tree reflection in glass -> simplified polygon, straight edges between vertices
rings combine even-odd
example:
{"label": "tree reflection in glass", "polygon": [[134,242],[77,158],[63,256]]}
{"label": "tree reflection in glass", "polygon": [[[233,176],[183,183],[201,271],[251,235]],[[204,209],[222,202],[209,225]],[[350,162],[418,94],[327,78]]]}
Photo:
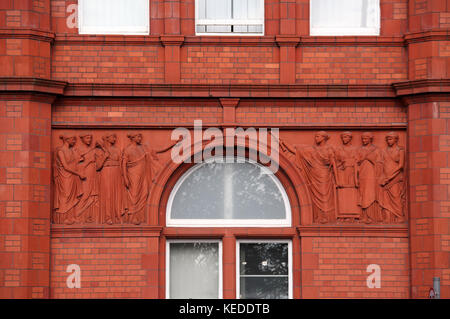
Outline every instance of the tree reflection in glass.
{"label": "tree reflection in glass", "polygon": [[239,259],[240,289],[240,298],[257,299],[287,299],[289,296],[289,274],[288,257],[289,251],[287,243],[240,243]]}

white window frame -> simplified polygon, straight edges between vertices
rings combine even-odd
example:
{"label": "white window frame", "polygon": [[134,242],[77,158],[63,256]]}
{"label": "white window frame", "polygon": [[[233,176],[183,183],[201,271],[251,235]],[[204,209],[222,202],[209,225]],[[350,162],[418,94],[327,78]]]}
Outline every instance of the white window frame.
{"label": "white window frame", "polygon": [[[199,15],[198,11],[200,7],[199,8],[198,0],[195,0],[195,32],[197,36],[264,36],[265,32],[265,6],[263,2],[263,8],[262,19],[249,19],[245,20],[235,19],[198,19]],[[257,33],[253,33],[247,32],[248,33],[228,32],[219,32],[215,33],[211,32],[197,32],[197,25],[232,25],[236,24],[249,25],[262,25],[262,31]]]}
{"label": "white window frame", "polygon": [[[292,244],[292,240],[284,239],[286,240],[280,239],[260,239],[262,240],[254,239],[237,239],[236,242],[236,299],[240,299],[240,277],[241,279],[240,270],[240,243],[262,243],[260,244],[268,243],[288,243],[288,299],[293,299],[293,270],[292,265],[293,267]],[[271,277],[268,275],[261,275],[261,277]]]}
{"label": "white window frame", "polygon": [[[291,227],[292,219],[292,213],[289,199],[285,190],[278,178],[266,167],[250,159],[235,157],[215,158],[213,157],[188,169],[176,183],[169,197],[166,212],[166,226],[169,227]],[[195,171],[208,163],[215,162],[219,162],[232,161],[238,162],[241,161],[250,163],[259,166],[262,170],[266,171],[278,188],[282,196],[285,207],[286,217],[285,219],[206,219],[172,219],[171,216],[173,201],[180,187],[187,178]]]}
{"label": "white window frame", "polygon": [[171,270],[170,263],[170,243],[218,243],[218,259],[219,257],[218,266],[219,281],[218,286],[218,299],[223,299],[223,255],[222,240],[218,239],[167,239],[166,242],[166,299],[170,299],[170,268]]}
{"label": "white window frame", "polygon": [[314,9],[312,3],[315,0],[310,0],[310,36],[380,36],[380,25],[381,21],[380,10],[380,1],[378,0],[377,10],[376,15],[376,20],[377,22],[375,27],[364,27],[366,28],[358,27],[360,28],[352,27],[313,27],[312,22],[313,13]]}
{"label": "white window frame", "polygon": [[142,9],[145,10],[146,16],[146,26],[141,28],[135,27],[110,27],[112,26],[106,27],[99,26],[91,27],[87,27],[83,26],[83,21],[84,17],[83,14],[83,10],[84,2],[90,0],[78,0],[78,30],[79,34],[107,35],[149,35],[150,31],[150,0],[146,1],[146,7]]}

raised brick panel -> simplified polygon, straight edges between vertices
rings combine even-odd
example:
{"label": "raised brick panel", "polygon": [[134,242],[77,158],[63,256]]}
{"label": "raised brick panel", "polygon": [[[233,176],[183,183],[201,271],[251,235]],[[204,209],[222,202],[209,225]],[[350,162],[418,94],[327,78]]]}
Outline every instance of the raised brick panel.
{"label": "raised brick panel", "polygon": [[[409,298],[409,263],[408,238],[349,237],[305,237],[301,239],[302,255],[302,298]],[[381,288],[368,288],[367,279],[372,272],[367,272],[367,267],[372,264],[379,265],[381,270]]]}
{"label": "raised brick panel", "polygon": [[2,67],[0,70],[0,76],[11,77],[9,76],[26,77],[33,77],[50,78],[50,45],[48,42],[29,39],[14,39],[0,39],[0,64]]}
{"label": "raised brick panel", "polygon": [[43,298],[48,297],[48,292],[50,205],[50,106],[49,102],[38,102],[30,100],[0,100],[0,236],[0,270],[4,275],[4,284],[0,285],[0,298]]}
{"label": "raised brick panel", "polygon": [[407,121],[406,110],[400,103],[393,101],[359,101],[352,99],[353,100],[329,101],[272,101],[241,101],[236,110],[236,118],[238,123],[265,125],[282,124],[292,124],[309,126],[314,125],[343,125],[360,125],[362,124],[370,126],[385,125],[405,125]]}
{"label": "raised brick panel", "polygon": [[53,79],[68,81],[75,83],[131,83],[138,84],[159,83],[164,80],[164,51],[162,46],[120,46],[110,45],[106,46],[98,45],[55,45],[53,48],[53,54],[52,73]]}
{"label": "raised brick panel", "polygon": [[411,43],[409,47],[409,74],[411,80],[417,80],[429,78],[439,79],[440,78],[446,78],[450,77],[450,41],[429,41],[427,42]]}
{"label": "raised brick panel", "polygon": [[305,47],[302,49],[301,56],[297,61],[297,83],[308,84],[312,83],[321,84],[381,84],[397,82],[407,79],[407,63],[405,57],[405,50],[401,47],[382,47],[350,46],[328,46],[324,47]]}
{"label": "raised brick panel", "polygon": [[217,46],[189,46],[181,48],[181,83],[190,84],[206,83],[211,84],[276,84],[279,80],[279,48],[273,47]]}
{"label": "raised brick panel", "polygon": [[[132,237],[124,237],[122,238],[53,238],[51,242],[51,261],[52,265],[51,276],[51,298],[59,299],[64,298],[144,298],[151,294],[158,295],[158,238]],[[68,265],[77,264],[80,268],[81,288],[68,288],[66,281],[71,272],[66,272]]]}
{"label": "raised brick panel", "polygon": [[83,102],[72,102],[65,104],[57,104],[53,107],[52,120],[52,125],[75,125],[84,124],[89,125],[101,123],[105,125],[129,125],[130,127],[138,125],[159,124],[178,124],[193,125],[194,120],[198,119],[202,120],[204,124],[218,123],[222,121],[222,107],[220,107],[218,101],[206,102],[193,102],[187,103],[172,101],[154,102],[149,106],[150,102],[130,103],[125,107],[123,103],[110,103],[97,103],[97,105],[83,105]]}
{"label": "raised brick panel", "polygon": [[450,3],[446,0],[409,0],[409,31],[414,32],[433,29],[440,28],[448,28],[448,14],[450,11]]}
{"label": "raised brick panel", "polygon": [[3,0],[0,5],[0,28],[31,28],[47,30],[50,28],[50,0]]}

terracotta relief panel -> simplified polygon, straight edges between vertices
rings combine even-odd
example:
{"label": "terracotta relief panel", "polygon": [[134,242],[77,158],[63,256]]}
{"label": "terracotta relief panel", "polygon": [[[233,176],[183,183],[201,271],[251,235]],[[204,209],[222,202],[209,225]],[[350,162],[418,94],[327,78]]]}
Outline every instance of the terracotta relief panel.
{"label": "terracotta relief panel", "polygon": [[294,144],[296,137],[280,138],[280,148],[295,164],[305,181],[311,197],[314,223],[322,224],[349,223],[376,224],[397,224],[405,222],[406,202],[405,157],[405,149],[399,142],[405,140],[404,132],[334,132],[318,131],[320,132],[303,134],[301,142],[305,140],[305,135],[309,135],[310,144]]}
{"label": "terracotta relief panel", "polygon": [[[279,142],[280,153],[290,160],[302,178],[311,201],[313,224],[397,224],[406,222],[405,150],[404,146],[405,132],[373,131],[340,131],[281,131]],[[147,213],[149,197],[157,175],[165,164],[171,161],[170,150],[177,143],[170,139],[172,130],[96,130],[86,131],[61,129],[53,131],[53,224],[106,224],[145,224],[148,218]]]}

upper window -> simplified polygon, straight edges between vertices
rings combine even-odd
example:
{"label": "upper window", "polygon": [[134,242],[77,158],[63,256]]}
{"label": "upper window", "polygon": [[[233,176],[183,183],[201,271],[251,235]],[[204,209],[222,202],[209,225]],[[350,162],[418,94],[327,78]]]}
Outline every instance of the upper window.
{"label": "upper window", "polygon": [[149,34],[149,0],[79,0],[79,34],[113,34],[142,35]]}
{"label": "upper window", "polygon": [[265,226],[269,227],[290,226],[291,222],[290,206],[287,196],[280,182],[268,168],[248,160],[231,158],[223,159],[216,158],[211,161],[196,165],[187,171],[176,184],[169,198],[167,220],[167,226],[205,227],[246,226]]}
{"label": "upper window", "polygon": [[196,0],[196,34],[199,35],[205,34],[210,35],[264,35],[264,0]]}
{"label": "upper window", "polygon": [[379,0],[310,0],[310,35],[335,36],[368,35],[380,35],[380,7]]}

